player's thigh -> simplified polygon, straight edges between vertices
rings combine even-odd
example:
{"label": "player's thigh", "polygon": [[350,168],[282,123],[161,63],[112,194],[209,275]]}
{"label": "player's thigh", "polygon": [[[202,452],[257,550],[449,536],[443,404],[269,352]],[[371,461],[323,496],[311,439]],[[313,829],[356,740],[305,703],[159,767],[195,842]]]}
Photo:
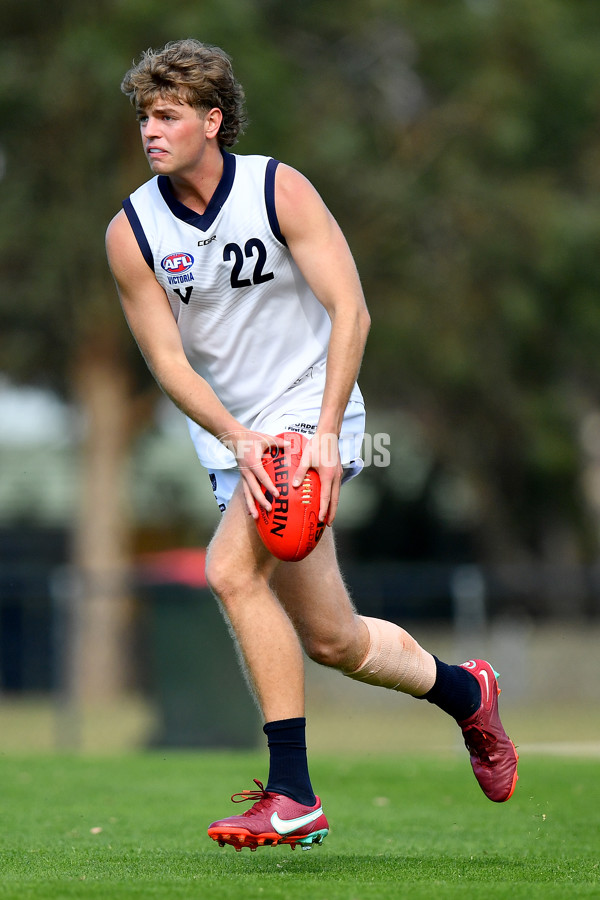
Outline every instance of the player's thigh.
{"label": "player's thigh", "polygon": [[338,566],[332,529],[326,528],[321,540],[315,549],[303,560],[296,562],[283,562],[275,569],[271,579],[272,587],[293,623],[307,651],[311,643],[347,643],[353,640],[356,629],[355,610],[344,583]]}
{"label": "player's thigh", "polygon": [[208,547],[206,565],[206,577],[211,588],[220,596],[243,587],[251,579],[257,578],[269,580],[277,561],[270,555],[260,540],[254,521],[248,513],[242,489],[241,483],[238,483],[212,539]]}

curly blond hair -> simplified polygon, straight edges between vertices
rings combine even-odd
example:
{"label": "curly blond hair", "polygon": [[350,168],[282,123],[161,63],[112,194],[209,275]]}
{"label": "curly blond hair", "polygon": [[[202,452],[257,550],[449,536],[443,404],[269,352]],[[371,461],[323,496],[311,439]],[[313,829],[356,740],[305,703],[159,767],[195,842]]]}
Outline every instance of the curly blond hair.
{"label": "curly blond hair", "polygon": [[126,74],[120,88],[140,112],[147,109],[159,98],[185,102],[197,109],[205,111],[217,107],[223,113],[223,119],[218,135],[220,147],[229,148],[233,146],[247,123],[244,90],[234,76],[230,57],[218,47],[205,44],[195,39],[189,38],[168,43],[160,50],[148,49]]}

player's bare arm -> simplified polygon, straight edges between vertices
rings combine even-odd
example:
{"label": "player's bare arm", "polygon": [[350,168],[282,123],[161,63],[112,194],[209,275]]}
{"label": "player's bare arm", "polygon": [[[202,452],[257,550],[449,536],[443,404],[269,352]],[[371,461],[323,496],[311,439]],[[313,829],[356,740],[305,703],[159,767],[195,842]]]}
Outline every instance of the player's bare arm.
{"label": "player's bare arm", "polygon": [[326,382],[317,432],[308,445],[305,457],[296,475],[299,482],[310,466],[318,469],[322,484],[320,518],[329,524],[333,522],[338,504],[341,479],[341,466],[336,443],[333,460],[331,435],[339,436],[345,409],[358,374],[370,325],[370,319],[355,263],[343,233],[316,190],[305,177],[291,167],[279,164],[276,177],[276,206],[280,228],[287,241],[290,251],[307,282],[330,316],[332,328],[327,357]]}
{"label": "player's bare arm", "polygon": [[216,436],[228,435],[228,446],[235,453],[244,481],[244,491],[249,512],[256,517],[256,503],[267,508],[269,504],[260,488],[261,483],[276,497],[278,493],[262,466],[261,455],[266,447],[282,444],[278,439],[265,436],[259,441],[256,434],[243,427],[226,409],[208,383],[192,369],[184,353],[180,335],[166,296],[142,255],[125,213],[121,210],[110,223],[106,237],[107,254],[127,322],[149,368],[161,388],[186,415]]}

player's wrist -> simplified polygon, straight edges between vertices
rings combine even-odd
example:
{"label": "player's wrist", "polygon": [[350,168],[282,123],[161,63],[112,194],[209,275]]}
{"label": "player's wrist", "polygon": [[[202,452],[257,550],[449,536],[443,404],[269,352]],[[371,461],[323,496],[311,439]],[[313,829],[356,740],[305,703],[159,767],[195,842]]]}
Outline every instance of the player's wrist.
{"label": "player's wrist", "polygon": [[311,442],[311,464],[320,470],[322,469],[333,470],[339,465],[340,458],[339,437],[337,430],[325,429],[317,428]]}

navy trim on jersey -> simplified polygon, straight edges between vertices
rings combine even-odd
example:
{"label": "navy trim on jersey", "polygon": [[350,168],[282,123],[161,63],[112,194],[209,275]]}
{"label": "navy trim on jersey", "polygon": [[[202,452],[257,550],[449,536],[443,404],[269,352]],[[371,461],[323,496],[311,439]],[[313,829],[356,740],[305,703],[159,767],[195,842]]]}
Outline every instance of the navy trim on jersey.
{"label": "navy trim on jersey", "polygon": [[278,160],[271,158],[267,163],[265,175],[265,200],[268,219],[273,233],[277,240],[282,244],[287,247],[287,242],[280,229],[275,204],[275,176],[276,170],[279,164]]}
{"label": "navy trim on jersey", "polygon": [[223,206],[229,196],[234,182],[236,166],[236,160],[233,154],[222,151],[224,166],[222,175],[218,185],[204,213],[200,214],[182,204],[174,195],[167,176],[158,176],[157,183],[162,197],[175,217],[204,232],[210,229]]}
{"label": "navy trim on jersey", "polygon": [[123,201],[122,205],[135,236],[143,256],[149,267],[154,271],[154,260],[152,251],[137,213],[134,208],[130,198],[128,197]]}

